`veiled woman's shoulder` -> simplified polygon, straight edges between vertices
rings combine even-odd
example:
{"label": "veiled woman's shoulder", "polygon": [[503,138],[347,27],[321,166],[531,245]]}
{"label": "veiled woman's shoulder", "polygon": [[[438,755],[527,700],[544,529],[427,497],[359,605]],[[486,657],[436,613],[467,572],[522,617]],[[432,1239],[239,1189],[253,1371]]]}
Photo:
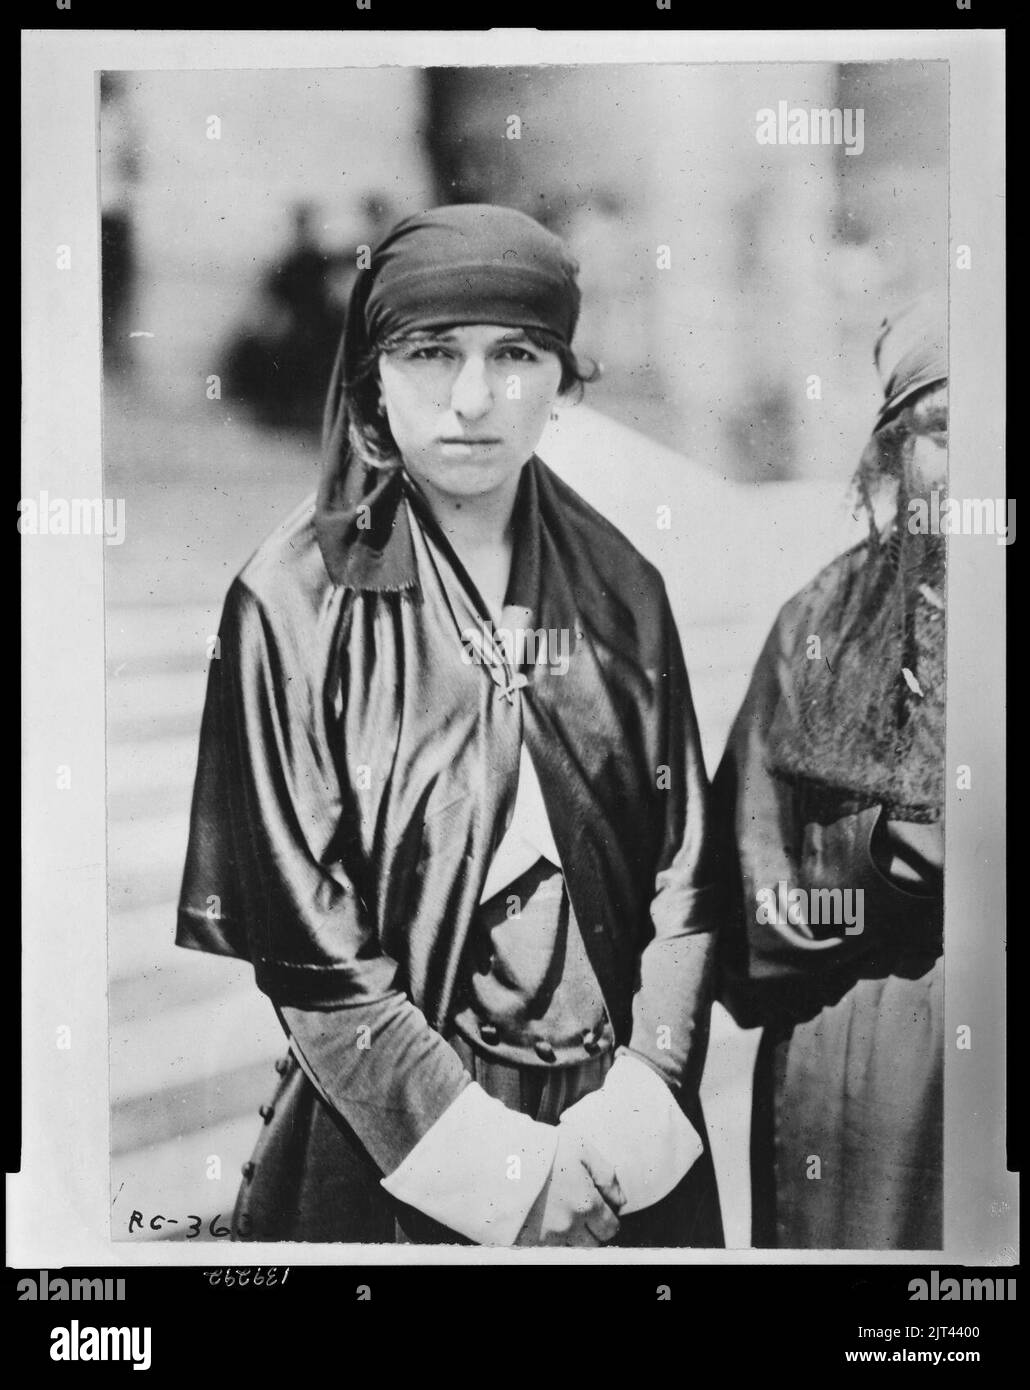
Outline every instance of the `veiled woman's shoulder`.
{"label": "veiled woman's shoulder", "polygon": [[791,650],[799,641],[804,642],[813,629],[812,624],[818,622],[826,607],[861,571],[868,555],[868,543],[864,540],[834,558],[784,604],[774,625],[774,633],[778,635],[780,650]]}

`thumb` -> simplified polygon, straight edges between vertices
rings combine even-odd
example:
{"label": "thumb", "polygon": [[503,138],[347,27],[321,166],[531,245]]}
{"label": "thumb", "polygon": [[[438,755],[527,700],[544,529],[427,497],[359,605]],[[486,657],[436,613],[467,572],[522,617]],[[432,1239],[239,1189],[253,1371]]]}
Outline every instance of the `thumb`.
{"label": "thumb", "polygon": [[617,1212],[625,1203],[626,1198],[620,1184],[614,1167],[589,1140],[580,1136],[580,1153],[582,1162],[598,1190],[612,1209]]}

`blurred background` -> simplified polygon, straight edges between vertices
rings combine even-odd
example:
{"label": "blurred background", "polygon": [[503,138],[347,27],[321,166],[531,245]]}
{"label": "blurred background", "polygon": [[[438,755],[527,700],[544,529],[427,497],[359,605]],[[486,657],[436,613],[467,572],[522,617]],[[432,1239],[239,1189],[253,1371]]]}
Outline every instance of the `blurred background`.
{"label": "blurred background", "polygon": [[[947,65],[897,61],[883,64],[742,65],[106,73],[100,77],[105,496],[126,499],[126,542],[106,549],[113,1237],[127,1237],[131,1212],[179,1218],[228,1214],[273,1086],[282,1036],[246,965],[177,950],[172,942],[208,653],[226,587],[259,541],[316,484],[321,403],[358,254],[402,215],[443,202],[492,201],[523,208],[565,238],[580,262],[584,307],[576,347],[605,368],[580,405],[562,408],[538,451],[663,570],[677,614],[711,773],[777,607],[862,530],[847,491],[880,397],[871,349],[882,314],[924,288],[947,286]],[[730,1244],[747,1243],[746,1119],[754,1041],[717,1016],[705,1087]],[[862,109],[865,148],[758,144],[756,113],[784,101],[791,107]],[[183,1224],[134,1233],[132,1239],[182,1238]]]}

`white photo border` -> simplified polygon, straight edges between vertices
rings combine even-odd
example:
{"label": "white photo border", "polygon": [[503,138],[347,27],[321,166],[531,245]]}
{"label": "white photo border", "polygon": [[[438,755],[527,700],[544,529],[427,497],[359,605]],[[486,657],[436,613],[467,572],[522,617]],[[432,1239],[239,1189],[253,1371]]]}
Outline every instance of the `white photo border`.
{"label": "white photo border", "polygon": [[[1005,1168],[1005,546],[952,545],[948,570],[947,767],[972,766],[972,788],[958,792],[951,774],[946,804],[945,1250],[941,1252],[723,1250],[581,1251],[268,1244],[227,1245],[111,1241],[108,1074],[104,604],[103,537],[94,535],[59,548],[22,541],[23,777],[23,1147],[21,1172],[8,1177],[8,1264],[19,1267],[258,1264],[332,1265],[453,1264],[1010,1264],[1016,1261],[1016,1177]],[[833,62],[945,59],[950,66],[950,465],[952,494],[1004,497],[1005,487],[1004,31],[996,30],[504,32],[23,32],[23,495],[103,496],[97,170],[98,74],[101,70],[287,68],[568,64]],[[72,247],[71,271],[55,270],[57,246]],[[972,248],[971,269],[954,269],[958,244]],[[56,790],[57,766],[72,767],[71,789]],[[972,1048],[956,1048],[958,1026],[972,1027]],[[57,1028],[70,1027],[75,1046],[56,1048]]]}

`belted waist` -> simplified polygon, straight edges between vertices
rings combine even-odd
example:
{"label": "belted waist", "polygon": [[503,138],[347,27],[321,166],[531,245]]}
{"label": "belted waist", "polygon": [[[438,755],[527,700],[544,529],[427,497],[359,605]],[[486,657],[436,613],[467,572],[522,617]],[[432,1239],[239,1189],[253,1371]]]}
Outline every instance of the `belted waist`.
{"label": "belted waist", "polygon": [[472,923],[456,997],[455,1031],[484,1055],[516,1065],[546,1067],[579,1065],[612,1050],[615,1040],[598,982],[589,961],[560,868],[541,857],[537,863],[480,906]]}

